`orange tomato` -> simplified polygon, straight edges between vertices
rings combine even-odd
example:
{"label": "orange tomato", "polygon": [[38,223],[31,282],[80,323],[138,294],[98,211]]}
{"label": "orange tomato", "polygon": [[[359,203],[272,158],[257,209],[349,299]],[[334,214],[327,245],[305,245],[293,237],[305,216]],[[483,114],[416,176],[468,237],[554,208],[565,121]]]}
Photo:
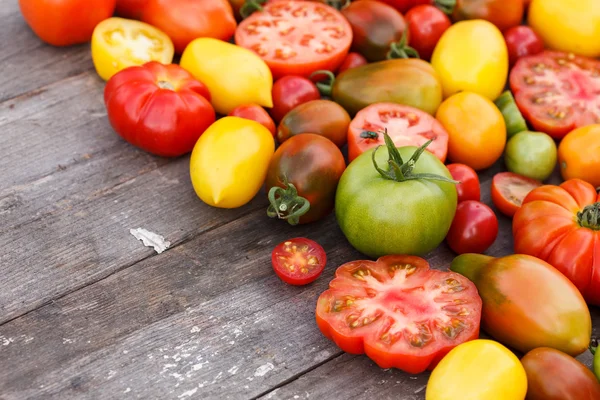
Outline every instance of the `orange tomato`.
{"label": "orange tomato", "polygon": [[600,124],[594,124],[575,129],[565,136],[561,142],[558,149],[558,157],[561,174],[564,180],[568,180],[574,178],[578,178],[588,182],[595,187],[600,187]]}
{"label": "orange tomato", "polygon": [[465,164],[476,170],[480,170],[490,167],[501,157],[506,144],[507,139],[505,122],[501,113],[491,100],[477,93],[464,91],[453,95],[444,101],[440,106],[435,116],[449,133],[449,140],[448,157],[452,162]]}

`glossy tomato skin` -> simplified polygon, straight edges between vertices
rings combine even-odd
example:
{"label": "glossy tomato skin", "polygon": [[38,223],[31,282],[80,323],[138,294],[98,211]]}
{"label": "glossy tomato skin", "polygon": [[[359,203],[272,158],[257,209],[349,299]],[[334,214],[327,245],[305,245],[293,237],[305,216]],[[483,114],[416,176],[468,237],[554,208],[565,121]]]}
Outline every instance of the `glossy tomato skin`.
{"label": "glossy tomato skin", "polygon": [[452,17],[454,21],[481,19],[489,21],[498,27],[502,32],[521,23],[523,19],[524,11],[523,0],[457,0]]}
{"label": "glossy tomato skin", "polygon": [[510,172],[501,172],[494,175],[491,188],[491,197],[494,204],[499,211],[510,218],[512,218],[520,207],[527,194],[537,187],[542,186],[542,182]]}
{"label": "glossy tomato skin", "polygon": [[406,23],[402,14],[392,7],[382,2],[371,0],[365,0],[361,1],[351,2],[348,6],[343,8],[341,12],[349,22],[352,28],[353,34],[352,50],[362,54],[369,62],[385,60],[391,44],[397,42],[401,39],[407,28]]}
{"label": "glossy tomato skin", "polygon": [[455,181],[461,182],[456,185],[458,199],[458,203],[468,200],[480,201],[480,182],[477,173],[470,167],[464,164],[454,163],[446,166]]}
{"label": "glossy tomato skin", "polygon": [[368,62],[361,54],[354,52],[350,52],[346,57],[338,69],[338,74],[350,69],[367,64]]}
{"label": "glossy tomato skin", "polygon": [[321,96],[317,87],[312,81],[304,77],[288,75],[281,78],[274,82],[272,90],[273,106],[270,111],[271,115],[276,123],[280,122],[286,114],[294,108],[309,101],[320,99]]}
{"label": "glossy tomato skin", "polygon": [[600,399],[600,384],[593,373],[584,365],[569,355],[555,349],[546,347],[542,347],[529,351],[521,360],[522,364],[526,371],[528,384],[527,399],[534,400],[591,400]]}
{"label": "glossy tomato skin", "polygon": [[256,104],[245,104],[237,107],[230,112],[228,116],[235,116],[252,120],[258,122],[264,126],[274,135],[276,134],[276,128],[275,124],[272,119],[266,111],[260,106]]}
{"label": "glossy tomato skin", "polygon": [[410,41],[410,46],[418,52],[420,58],[424,60],[430,60],[436,45],[444,32],[451,26],[451,22],[447,15],[437,8],[431,5],[419,5],[409,10],[405,17],[408,24]]}
{"label": "glossy tomato skin", "polygon": [[279,124],[277,131],[277,138],[279,143],[283,143],[291,137],[306,133],[314,133],[325,137],[329,139],[339,147],[346,145],[348,128],[350,121],[350,117],[346,111],[338,104],[329,100],[312,100],[296,107],[286,114]]}
{"label": "glossy tomato skin", "polygon": [[544,45],[542,40],[536,32],[528,26],[520,25],[521,26],[516,26],[509,29],[504,32],[504,36],[507,46],[509,58],[509,63],[512,68],[519,58],[526,56],[538,54],[544,50]]}
{"label": "glossy tomato skin", "polygon": [[289,284],[299,286],[305,285],[312,282],[318,278],[324,270],[327,258],[323,247],[316,242],[307,238],[300,237],[287,240],[278,244],[272,252],[272,265],[275,272],[281,280]]}
{"label": "glossy tomato skin", "polygon": [[[433,369],[442,358],[456,345],[478,338],[481,301],[473,284],[463,277],[457,274],[430,269],[428,263],[420,257],[401,255],[391,255],[380,258],[376,261],[360,260],[349,262],[339,267],[327,290],[320,295],[317,302],[316,315],[317,324],[322,333],[344,351],[353,354],[365,354],[382,368],[398,368],[409,373],[414,374]],[[435,301],[444,302],[455,302],[461,306],[450,306],[441,310]],[[393,322],[399,316],[410,328],[399,327]],[[401,273],[402,279],[392,279]],[[423,290],[413,290],[421,286]]]}
{"label": "glossy tomato skin", "polygon": [[595,187],[600,187],[600,123],[579,128],[574,130],[565,136],[559,145],[558,152],[559,163],[561,174],[564,180],[576,178],[581,179],[591,184]]}
{"label": "glossy tomato skin", "polygon": [[442,101],[442,88],[436,73],[429,63],[418,59],[396,59],[376,62],[350,69],[338,75],[332,86],[332,98],[352,115],[371,104],[382,102],[391,102],[411,106],[422,110],[433,115]]}
{"label": "glossy tomato skin", "polygon": [[336,189],[340,178],[346,167],[344,158],[338,147],[327,138],[314,134],[307,133],[300,135],[294,136],[285,141],[276,151],[270,163],[265,183],[267,190],[275,186],[286,188],[285,178],[297,188],[298,195],[306,199],[310,204],[310,208],[307,213],[300,217],[300,224],[313,222],[322,218],[330,213],[333,209]]}
{"label": "glossy tomato skin", "polygon": [[113,76],[105,86],[104,97],[109,121],[114,130],[124,139],[133,145],[153,154],[168,157],[176,157],[190,152],[200,136],[215,120],[215,112],[210,103],[210,93],[204,84],[196,80],[186,71],[176,64],[164,65],[153,61],[141,66],[129,67]]}
{"label": "glossy tomato skin", "polygon": [[486,205],[478,201],[472,200],[459,202],[453,222],[447,235],[446,240],[450,248],[457,254],[472,253],[482,253],[488,249],[494,242],[498,234],[498,221],[496,216],[492,210]]}
{"label": "glossy tomato skin", "polygon": [[228,41],[233,35],[237,26],[231,6],[227,0],[148,0],[142,15],[142,20],[156,27],[166,33],[173,41],[176,53],[181,54],[189,43],[193,40],[200,37],[208,37]]}
{"label": "glossy tomato skin", "polygon": [[429,4],[430,5],[435,2],[432,0],[378,0],[384,3],[388,4],[403,14],[407,13],[411,9],[419,5]]}
{"label": "glossy tomato skin", "polygon": [[532,255],[548,262],[565,275],[580,291],[588,303],[600,306],[600,293],[598,289],[600,282],[600,220],[600,196],[592,185],[579,179],[571,179],[558,186],[545,185],[534,190],[526,196],[522,206],[516,213],[513,220],[514,247],[516,252]]}
{"label": "glossy tomato skin", "polygon": [[496,258],[479,254],[462,254],[453,259],[450,269],[466,276],[476,285],[483,302],[482,319],[481,324],[483,329],[495,339],[508,346],[524,353],[538,347],[553,347],[575,357],[587,350],[591,335],[591,316],[585,301],[575,286],[560,272],[550,264],[529,255],[519,254]]}
{"label": "glossy tomato skin", "polygon": [[149,0],[116,0],[116,7],[115,11],[118,16],[125,18],[136,19],[140,19],[142,15],[143,10],[148,1]]}

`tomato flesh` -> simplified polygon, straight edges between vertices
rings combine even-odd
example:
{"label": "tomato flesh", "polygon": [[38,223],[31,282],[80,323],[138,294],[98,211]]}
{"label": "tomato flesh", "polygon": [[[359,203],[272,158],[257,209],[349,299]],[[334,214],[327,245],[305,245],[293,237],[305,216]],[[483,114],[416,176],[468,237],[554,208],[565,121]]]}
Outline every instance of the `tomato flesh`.
{"label": "tomato flesh", "polygon": [[510,74],[510,85],[515,97],[516,102],[520,110],[536,131],[544,132],[555,138],[560,139],[573,129],[591,124],[600,123],[600,61],[567,53],[554,51],[545,51],[539,54],[520,58]]}
{"label": "tomato flesh", "polygon": [[385,144],[383,133],[385,128],[397,147],[410,146],[421,146],[429,140],[434,139],[427,149],[443,162],[445,161],[448,147],[448,134],[441,124],[429,114],[413,107],[392,103],[375,103],[358,112],[349,127],[348,138],[348,156],[350,161],[367,150],[377,146]]}
{"label": "tomato flesh", "polygon": [[272,263],[275,273],[285,282],[294,285],[304,285],[314,281],[323,272],[326,262],[326,254],[324,250],[318,243],[306,238],[294,238],[285,241],[277,245],[272,252]]}
{"label": "tomato flesh", "polygon": [[510,172],[502,172],[495,175],[492,181],[491,196],[494,204],[500,212],[509,217],[513,217],[514,215],[521,206],[524,199],[531,191],[537,187],[542,186],[542,182]]}

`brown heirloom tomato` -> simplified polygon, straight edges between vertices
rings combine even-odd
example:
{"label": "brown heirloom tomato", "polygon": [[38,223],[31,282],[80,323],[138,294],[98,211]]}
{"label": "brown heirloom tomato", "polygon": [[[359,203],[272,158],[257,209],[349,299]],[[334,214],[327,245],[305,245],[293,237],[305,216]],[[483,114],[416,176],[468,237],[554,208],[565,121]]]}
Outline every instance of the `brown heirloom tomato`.
{"label": "brown heirloom tomato", "polygon": [[524,353],[539,347],[552,347],[573,356],[577,356],[587,350],[591,337],[591,317],[587,305],[578,290],[563,274],[546,262],[528,255],[518,254],[498,258],[477,254],[463,254],[453,260],[450,269],[465,276],[474,282],[483,301],[482,324],[483,330],[502,343]]}
{"label": "brown heirloom tomato", "polygon": [[338,182],[346,166],[344,158],[338,147],[327,138],[314,134],[308,133],[291,137],[280,146],[275,153],[269,165],[266,180],[266,186],[269,191],[269,198],[270,204],[268,211],[269,217],[278,217],[286,220],[292,225],[312,222],[320,219],[331,212],[334,206],[335,196]]}
{"label": "brown heirloom tomato", "polygon": [[502,31],[515,26],[519,25],[522,21],[524,13],[524,9],[523,0],[457,0],[452,17],[454,21],[477,19],[483,19],[491,22],[495,25]]}

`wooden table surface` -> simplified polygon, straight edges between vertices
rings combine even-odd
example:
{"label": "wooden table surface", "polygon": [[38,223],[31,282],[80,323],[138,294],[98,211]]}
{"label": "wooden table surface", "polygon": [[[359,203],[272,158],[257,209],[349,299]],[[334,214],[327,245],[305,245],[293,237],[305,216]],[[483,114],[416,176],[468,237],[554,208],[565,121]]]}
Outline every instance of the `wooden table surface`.
{"label": "wooden table surface", "polygon": [[[348,244],[331,215],[319,223],[295,227],[267,218],[264,191],[245,207],[226,211],[205,205],[195,196],[188,174],[189,156],[171,160],[151,156],[123,142],[110,128],[102,98],[104,84],[93,69],[88,45],[60,48],[49,47],[36,38],[21,19],[16,0],[3,0],[0,10],[0,172],[0,400],[31,399],[325,399],[424,399],[428,374],[412,376],[397,370],[382,370],[366,357],[345,354],[320,334],[314,319],[315,302],[340,264],[363,257]],[[322,243],[329,259],[323,275],[311,285],[300,287],[287,286],[273,273],[270,260],[271,250],[280,241],[302,235]],[[172,246],[160,255],[134,238],[128,230],[140,227],[164,236]],[[487,254],[504,255],[512,252],[509,220],[500,216],[501,233]],[[425,258],[436,268],[447,268],[454,255],[443,245]],[[502,168],[500,164],[481,175],[483,200],[490,205],[490,177]],[[588,351],[579,358],[589,366],[592,358]],[[592,311],[597,330],[600,314],[595,307]]]}

